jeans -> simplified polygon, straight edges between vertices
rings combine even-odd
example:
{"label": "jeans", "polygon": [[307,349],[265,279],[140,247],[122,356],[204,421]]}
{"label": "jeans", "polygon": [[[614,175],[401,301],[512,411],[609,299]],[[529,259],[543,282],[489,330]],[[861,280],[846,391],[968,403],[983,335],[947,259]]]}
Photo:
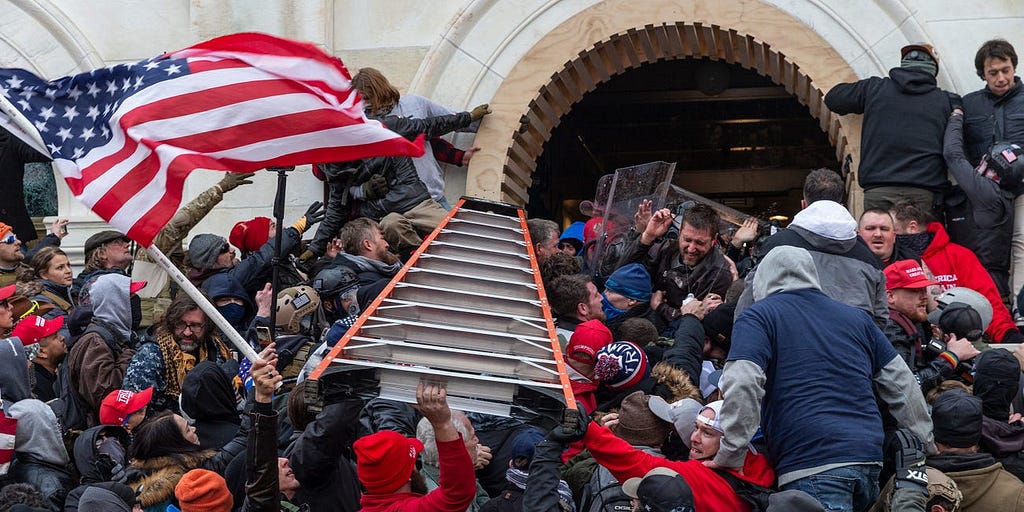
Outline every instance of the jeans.
{"label": "jeans", "polygon": [[878,479],[881,466],[870,464],[857,464],[833,469],[793,481],[781,486],[781,490],[797,489],[808,493],[822,504],[825,511],[862,512],[868,510],[876,501],[880,493]]}

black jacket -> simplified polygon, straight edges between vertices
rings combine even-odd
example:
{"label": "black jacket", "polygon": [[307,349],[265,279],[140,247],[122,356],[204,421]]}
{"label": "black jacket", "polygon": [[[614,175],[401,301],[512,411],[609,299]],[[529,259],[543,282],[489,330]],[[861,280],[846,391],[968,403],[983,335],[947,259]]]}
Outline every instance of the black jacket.
{"label": "black jacket", "polygon": [[888,322],[884,327],[883,332],[893,345],[897,352],[914,374],[924,394],[946,380],[954,379],[957,375],[956,368],[945,359],[938,357],[925,361],[922,351],[922,345],[925,341],[925,333],[920,325],[916,324],[897,311],[890,309]]}
{"label": "black jacket", "polygon": [[567,446],[553,441],[545,440],[536,445],[527,483],[523,496],[523,512],[561,512],[561,508],[558,489],[560,478],[561,455]]}
{"label": "black jacket", "polygon": [[965,142],[967,157],[972,165],[976,165],[994,142],[1007,141],[1024,145],[1024,85],[1019,77],[1015,77],[1015,86],[1002,96],[995,96],[986,88],[967,94],[963,99],[963,106],[965,113]]}
{"label": "black jacket", "polygon": [[937,87],[935,77],[925,72],[897,67],[890,70],[888,78],[872,77],[852,83],[839,84],[833,87],[824,98],[825,105],[838,115],[863,114],[861,162],[858,167],[858,183],[865,189],[886,186],[904,186],[930,189],[937,192],[949,186],[942,154],[943,135],[948,114],[952,111],[951,95]]}
{"label": "black jacket", "polygon": [[0,180],[3,184],[3,191],[0,195],[0,222],[10,225],[17,236],[23,243],[31,241],[38,238],[30,216],[25,203],[24,188],[24,164],[35,162],[47,162],[51,160],[38,152],[4,129],[0,129]]}
{"label": "black jacket", "polygon": [[279,477],[277,459],[277,412],[268,404],[256,403],[250,415],[252,426],[247,438],[246,453],[246,475],[245,498],[240,512],[276,512],[280,510],[279,491]]}
{"label": "black jacket", "polygon": [[951,240],[972,250],[989,273],[999,273],[992,277],[998,286],[1001,282],[1000,293],[1007,293],[1006,278],[1010,268],[1010,247],[1013,234],[1014,198],[1013,193],[1004,189],[993,180],[977,173],[964,151],[963,127],[964,121],[962,116],[951,116],[946,130],[944,155],[950,171],[959,184],[947,199],[947,212],[946,226]]}
{"label": "black jacket", "polygon": [[[310,245],[310,250],[317,254],[323,254],[327,243],[336,237],[341,228],[353,214],[379,220],[389,213],[404,213],[431,197],[428,190],[419,178],[411,158],[404,156],[371,157],[360,161],[331,163],[322,166],[330,186],[327,213]],[[387,116],[379,119],[388,129],[411,140],[423,133],[427,139],[434,138],[470,125],[472,121],[468,112],[418,119],[395,116]],[[356,208],[350,197],[348,187],[361,185],[377,173],[386,178],[389,189],[383,198],[364,201]]]}
{"label": "black jacket", "polygon": [[354,456],[350,452],[351,445],[355,441],[357,418],[362,405],[360,400],[351,399],[326,405],[321,413],[306,428],[287,451],[290,466],[301,486],[296,498],[309,505],[310,510],[333,510],[345,512],[354,512],[360,508],[360,489],[356,471]]}

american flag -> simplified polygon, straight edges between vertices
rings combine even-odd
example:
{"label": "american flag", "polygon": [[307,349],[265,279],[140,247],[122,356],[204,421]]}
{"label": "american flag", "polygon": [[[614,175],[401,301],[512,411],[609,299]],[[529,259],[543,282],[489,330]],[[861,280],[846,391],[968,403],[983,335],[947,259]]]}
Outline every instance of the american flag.
{"label": "american flag", "polygon": [[[89,208],[132,239],[147,247],[180,205],[185,179],[196,168],[245,173],[266,167],[345,161],[380,155],[423,155],[423,140],[409,141],[364,116],[362,100],[351,86],[349,73],[341,62],[312,45],[252,32],[226,36],[137,63],[121,64],[49,82],[22,69],[0,69],[0,104],[5,102],[35,128],[74,195]],[[38,148],[26,130],[11,129],[13,133]]]}

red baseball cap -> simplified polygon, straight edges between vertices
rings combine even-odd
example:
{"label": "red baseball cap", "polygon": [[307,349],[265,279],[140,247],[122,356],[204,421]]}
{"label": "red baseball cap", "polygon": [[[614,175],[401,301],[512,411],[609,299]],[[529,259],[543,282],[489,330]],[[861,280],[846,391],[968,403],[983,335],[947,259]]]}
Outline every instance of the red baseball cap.
{"label": "red baseball cap", "polygon": [[16,290],[16,285],[13,284],[8,286],[0,288],[0,300],[4,300],[14,295]]}
{"label": "red baseball cap", "polygon": [[565,348],[565,355],[567,359],[584,364],[596,364],[598,351],[614,342],[613,336],[609,329],[599,320],[594,319],[582,323],[577,326]]}
{"label": "red baseball cap", "polygon": [[938,285],[938,283],[928,279],[922,267],[915,260],[900,260],[884,268],[884,272],[886,279],[886,289],[891,290],[900,288],[917,289],[924,288],[933,285]]}
{"label": "red baseball cap", "polygon": [[154,388],[150,387],[138,392],[133,392],[125,390],[115,390],[111,392],[102,400],[99,415],[100,423],[104,425],[123,426],[129,417],[143,408],[151,401]]}
{"label": "red baseball cap", "polygon": [[357,459],[357,476],[369,494],[387,494],[395,491],[408,482],[415,467],[416,456],[423,450],[423,444],[417,438],[408,438],[396,432],[388,430],[382,430],[375,433],[358,439],[353,446]]}
{"label": "red baseball cap", "polygon": [[48,320],[42,317],[35,315],[29,315],[19,321],[13,329],[12,335],[18,337],[25,346],[29,345],[39,343],[41,339],[45,338],[58,332],[64,323],[64,316],[59,316]]}

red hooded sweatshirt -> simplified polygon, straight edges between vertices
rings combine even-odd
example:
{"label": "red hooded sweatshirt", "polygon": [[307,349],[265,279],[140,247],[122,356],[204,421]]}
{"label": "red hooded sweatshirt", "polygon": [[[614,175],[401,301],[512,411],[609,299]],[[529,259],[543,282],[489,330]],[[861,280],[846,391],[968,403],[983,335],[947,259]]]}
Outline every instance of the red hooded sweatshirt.
{"label": "red hooded sweatshirt", "polygon": [[993,308],[993,318],[985,333],[994,341],[1001,342],[1008,331],[1016,330],[1016,326],[1001,299],[997,289],[989,274],[972,251],[965,247],[951,242],[947,233],[941,223],[933,222],[928,225],[928,233],[934,233],[933,240],[920,256],[943,290],[955,287],[965,287],[977,291],[987,298]]}
{"label": "red hooded sweatshirt", "polygon": [[[638,450],[603,426],[591,423],[583,439],[587,448],[599,464],[606,467],[620,483],[634,477],[642,477],[654,467],[666,467],[680,474],[692,489],[696,512],[750,511],[752,506],[736,495],[729,483],[720,476],[697,460],[673,461]],[[747,452],[742,474],[732,472],[737,478],[767,487],[774,483],[775,475],[764,455]]]}

